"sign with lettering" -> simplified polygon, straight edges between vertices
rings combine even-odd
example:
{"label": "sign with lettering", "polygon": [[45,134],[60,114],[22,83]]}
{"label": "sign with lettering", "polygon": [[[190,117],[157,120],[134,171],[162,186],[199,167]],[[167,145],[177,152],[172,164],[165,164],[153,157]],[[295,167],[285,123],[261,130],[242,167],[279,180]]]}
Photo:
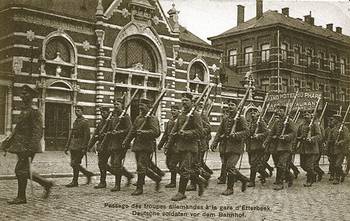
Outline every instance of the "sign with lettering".
{"label": "sign with lettering", "polygon": [[[318,91],[309,91],[307,92],[299,92],[297,96],[297,97],[293,110],[295,110],[299,108],[302,110],[312,110],[315,108],[318,98],[320,97],[322,98],[322,92]],[[295,93],[285,93],[283,94],[273,94],[269,95],[268,101],[270,104],[269,111],[273,111],[275,109],[276,105],[286,105],[290,106],[295,95]],[[323,103],[321,98],[321,100],[320,104],[318,108],[320,111],[323,107]]]}

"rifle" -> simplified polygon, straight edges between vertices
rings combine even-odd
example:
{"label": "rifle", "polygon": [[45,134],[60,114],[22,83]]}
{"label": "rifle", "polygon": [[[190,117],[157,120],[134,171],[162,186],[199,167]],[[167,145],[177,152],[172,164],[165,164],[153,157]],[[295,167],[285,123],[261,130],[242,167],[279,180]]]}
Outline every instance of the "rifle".
{"label": "rifle", "polygon": [[328,102],[326,102],[322,111],[321,115],[319,119],[319,123],[318,121],[319,126],[320,126],[324,116],[326,108],[327,108]]}
{"label": "rifle", "polygon": [[266,115],[271,103],[268,103],[266,107],[264,112],[263,113],[262,119],[265,119]]}
{"label": "rifle", "polygon": [[254,135],[256,135],[258,133],[259,125],[261,121],[263,118],[264,108],[265,108],[268,97],[268,92],[265,96],[265,97],[262,107],[262,111],[258,118],[256,122],[256,129],[255,127]]}
{"label": "rifle", "polygon": [[281,134],[280,136],[283,136],[286,130],[288,122],[290,118],[290,114],[295,104],[296,98],[297,100],[298,91],[299,90],[297,90],[294,97],[292,102],[290,108],[286,108],[286,116]]}
{"label": "rifle", "polygon": [[[128,110],[132,103],[132,102],[136,96],[139,90],[140,89],[136,89],[133,94],[130,100],[130,101],[123,110],[121,114],[118,116],[118,120],[115,126],[112,131],[117,130],[121,122],[122,118],[124,118],[127,113]],[[109,137],[110,132],[107,132],[107,133],[103,138],[101,142],[101,143],[102,148],[106,143]]]}
{"label": "rifle", "polygon": [[248,97],[249,93],[251,87],[248,87],[245,94],[243,98],[240,102],[237,108],[237,110],[236,114],[234,118],[234,123],[231,129],[230,134],[231,135],[236,132],[237,123],[243,109],[244,105],[245,102]]}
{"label": "rifle", "polygon": [[214,87],[210,85],[206,96],[203,103],[203,107],[200,114],[201,114],[201,117],[204,113],[204,110],[207,103],[209,99],[210,94],[213,88]]}
{"label": "rifle", "polygon": [[273,120],[275,116],[275,113],[273,113],[267,125],[267,129],[268,128],[270,127]]}
{"label": "rifle", "polygon": [[[99,139],[99,134],[95,134],[95,132],[93,136],[89,141],[87,146],[87,150],[91,150],[92,148],[96,143]],[[110,112],[99,132],[99,133],[105,131],[107,128],[109,122],[112,116],[112,113]],[[106,136],[104,134],[103,140]],[[94,151],[96,154],[96,149]]]}
{"label": "rifle", "polygon": [[[145,126],[148,120],[154,113],[154,112],[158,107],[160,102],[165,95],[166,91],[167,91],[168,87],[164,89],[159,96],[145,116],[145,119],[141,125],[136,131],[138,130],[142,130]],[[154,149],[155,155],[155,164],[157,167],[157,161],[156,148]]]}
{"label": "rifle", "polygon": [[336,141],[335,143],[339,142],[340,136],[341,133],[345,125],[345,122],[350,109],[350,105],[349,105],[342,121],[340,128],[339,128],[337,136]]}
{"label": "rifle", "polygon": [[299,106],[294,116],[292,121],[295,123],[298,119],[300,114],[300,108]]}
{"label": "rifle", "polygon": [[214,105],[212,104],[215,102],[211,102],[209,107],[206,113],[206,117],[208,118],[209,117]]}
{"label": "rifle", "polygon": [[209,89],[209,85],[207,85],[206,88],[205,88],[200,96],[192,107],[188,114],[186,116],[186,120],[182,126],[180,130],[180,131],[184,131],[188,124],[190,120],[190,118],[193,114],[198,106],[203,97],[208,90]]}

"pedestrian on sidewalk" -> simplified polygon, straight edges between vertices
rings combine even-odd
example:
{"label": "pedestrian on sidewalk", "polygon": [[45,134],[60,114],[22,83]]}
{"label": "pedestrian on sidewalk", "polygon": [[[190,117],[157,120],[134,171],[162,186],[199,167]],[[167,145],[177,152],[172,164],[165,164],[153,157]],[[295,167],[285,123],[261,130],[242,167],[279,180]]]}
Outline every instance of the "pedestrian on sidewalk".
{"label": "pedestrian on sidewalk", "polygon": [[15,172],[18,183],[18,192],[17,197],[7,203],[11,204],[26,204],[26,194],[27,180],[31,179],[44,187],[44,198],[48,197],[53,186],[53,182],[47,180],[31,170],[31,165],[36,153],[42,152],[40,142],[43,135],[43,125],[41,113],[36,109],[32,105],[33,98],[38,96],[38,91],[25,84],[21,89],[20,97],[22,102],[22,106],[20,116],[10,140],[4,150],[17,155],[17,162]]}
{"label": "pedestrian on sidewalk", "polygon": [[64,150],[65,154],[68,154],[68,149],[70,152],[70,156],[71,160],[70,164],[73,170],[73,178],[72,182],[66,185],[66,187],[78,187],[78,181],[79,171],[85,175],[87,179],[87,184],[91,183],[91,178],[94,174],[81,166],[82,158],[86,155],[88,144],[90,137],[90,131],[88,123],[88,120],[84,118],[83,113],[83,106],[75,106],[75,113],[77,117],[73,124],[73,128],[71,132],[68,140]]}

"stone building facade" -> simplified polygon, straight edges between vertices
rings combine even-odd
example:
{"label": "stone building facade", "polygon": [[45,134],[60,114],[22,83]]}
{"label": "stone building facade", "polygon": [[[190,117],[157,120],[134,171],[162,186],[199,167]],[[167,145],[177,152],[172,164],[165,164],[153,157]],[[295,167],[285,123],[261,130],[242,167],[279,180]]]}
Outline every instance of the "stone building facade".
{"label": "stone building facade", "polygon": [[[125,95],[126,103],[130,100],[131,95],[136,89],[140,89],[139,97],[148,97],[154,101],[163,88],[169,88],[157,111],[162,128],[170,115],[170,104],[181,102],[181,94],[186,91],[201,92],[208,83],[218,83],[221,50],[214,48],[187,30],[178,23],[178,12],[174,7],[165,13],[157,0],[62,0],[47,1],[43,0],[33,1],[18,0],[14,1],[0,1],[0,19],[2,28],[0,32],[0,94],[1,105],[0,134],[6,135],[15,127],[20,111],[19,88],[25,83],[40,91],[40,97],[35,100],[35,104],[43,114],[45,131],[44,141],[46,150],[59,150],[63,148],[74,119],[74,105],[81,105],[85,107],[85,117],[90,121],[91,132],[100,119],[100,107],[107,106],[112,108],[114,98]],[[212,99],[215,105],[211,117],[213,125],[218,125],[220,113],[220,84],[215,91],[219,95]],[[138,114],[138,98],[131,105],[130,113],[133,120]]]}

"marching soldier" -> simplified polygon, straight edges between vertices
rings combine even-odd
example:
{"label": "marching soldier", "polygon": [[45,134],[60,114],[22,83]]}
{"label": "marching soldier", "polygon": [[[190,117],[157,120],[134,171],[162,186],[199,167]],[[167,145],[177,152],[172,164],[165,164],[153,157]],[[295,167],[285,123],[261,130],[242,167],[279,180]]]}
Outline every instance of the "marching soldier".
{"label": "marching soldier", "polygon": [[305,111],[303,115],[304,120],[302,124],[298,127],[297,134],[297,140],[300,147],[300,164],[302,169],[307,172],[306,177],[307,177],[305,187],[311,187],[312,183],[316,181],[315,163],[315,159],[316,159],[319,153],[319,149],[318,142],[321,136],[321,132],[319,127],[317,123],[313,122],[310,129],[310,125],[312,118],[310,111]]}
{"label": "marching soldier", "polygon": [[236,115],[237,111],[237,105],[234,100],[229,100],[228,105],[228,114],[222,121],[210,149],[215,150],[219,142],[223,143],[222,144],[222,152],[224,156],[224,160],[226,165],[227,177],[227,189],[221,195],[233,195],[233,190],[234,182],[237,180],[241,181],[242,184],[241,189],[243,193],[246,189],[246,186],[249,179],[240,173],[236,166],[240,158],[244,151],[244,139],[248,136],[249,130],[247,123],[244,117],[240,116],[237,122],[236,132],[230,135],[231,130],[234,124],[234,119]]}
{"label": "marching soldier", "polygon": [[175,104],[171,106],[171,112],[172,118],[167,122],[165,130],[163,135],[158,145],[158,150],[161,150],[165,145],[168,149],[164,148],[164,152],[166,156],[166,164],[168,168],[171,173],[171,181],[169,184],[165,185],[165,188],[175,188],[176,186],[176,175],[178,171],[178,165],[181,161],[179,151],[176,147],[176,145],[167,146],[166,144],[169,139],[170,134],[174,126],[180,112],[180,110],[179,106]]}
{"label": "marching soldier", "polygon": [[344,160],[345,154],[350,141],[350,136],[348,128],[344,125],[341,131],[339,131],[342,125],[341,124],[341,116],[340,114],[337,114],[333,115],[330,122],[334,126],[330,131],[330,133],[327,141],[327,145],[330,151],[334,158],[334,179],[333,184],[339,184],[339,182],[344,180],[345,175],[342,169],[342,165]]}
{"label": "marching soldier", "polygon": [[276,107],[277,109],[275,115],[275,119],[270,132],[267,138],[264,142],[264,146],[268,146],[268,150],[272,155],[274,163],[277,167],[276,182],[275,190],[283,190],[283,182],[285,179],[288,180],[288,184],[290,187],[293,183],[293,177],[289,170],[289,166],[291,151],[293,140],[296,134],[296,128],[294,124],[290,118],[285,127],[285,132],[283,136],[282,133],[284,125],[284,120],[287,116],[284,115],[286,106],[281,105]]}
{"label": "marching soldier", "polygon": [[88,143],[90,138],[90,132],[88,122],[88,120],[84,118],[83,113],[83,106],[75,106],[75,113],[77,117],[73,124],[73,128],[70,135],[64,150],[65,154],[68,154],[68,149],[70,152],[70,156],[71,160],[70,164],[73,170],[73,178],[72,182],[66,185],[66,187],[78,187],[78,181],[79,171],[85,175],[87,179],[87,184],[91,183],[91,178],[94,174],[81,166],[82,158],[86,155]]}
{"label": "marching soldier", "polygon": [[314,168],[315,166],[315,171],[317,175],[317,177],[316,181],[321,181],[323,176],[325,173],[321,168],[319,165],[320,160],[322,155],[326,153],[325,148],[326,150],[325,145],[326,147],[325,131],[324,127],[321,125],[320,120],[319,118],[317,123],[320,129],[321,134],[319,139],[318,142],[319,149],[319,153],[315,159]]}
{"label": "marching soldier", "polygon": [[[203,132],[202,127],[202,121],[200,116],[198,112],[194,111],[192,116],[188,116],[192,108],[192,93],[184,93],[182,96],[182,105],[183,109],[176,122],[171,132],[167,146],[175,145],[177,150],[179,151],[180,158],[181,160],[179,174],[180,172],[180,177],[178,193],[170,199],[177,202],[186,198],[185,193],[187,184],[190,179],[194,179],[195,183],[199,185],[198,194],[200,197],[204,191],[204,184],[199,178],[199,173],[196,166],[196,160],[198,153],[199,149],[198,144],[198,139],[202,136]],[[187,127],[183,128],[184,124]]]}
{"label": "marching soldier", "polygon": [[268,132],[267,126],[263,119],[259,122],[258,122],[259,113],[256,109],[251,112],[252,119],[250,123],[249,130],[249,136],[246,141],[246,148],[248,153],[250,168],[250,180],[247,186],[250,187],[254,187],[255,183],[256,173],[259,172],[261,176],[261,182],[265,184],[265,178],[269,176],[265,170],[263,158],[265,152],[262,145],[267,136]]}
{"label": "marching soldier", "polygon": [[[154,162],[151,162],[151,155],[156,147],[156,138],[160,136],[160,128],[158,119],[154,116],[151,116],[148,118],[145,117],[147,113],[150,109],[150,100],[144,98],[140,100],[139,107],[139,114],[136,118],[133,124],[131,129],[123,142],[123,148],[130,146],[130,142],[135,138],[133,145],[131,149],[135,154],[136,159],[137,163],[137,172],[138,176],[137,185],[137,189],[131,195],[141,195],[143,192],[143,186],[145,182],[145,177],[146,175],[156,182],[156,191],[158,191],[160,187],[161,176],[149,166]],[[144,128],[140,128],[143,124]]]}
{"label": "marching soldier", "polygon": [[43,178],[38,174],[32,171],[31,170],[31,163],[36,153],[42,152],[40,143],[43,133],[42,117],[40,112],[32,107],[32,99],[37,96],[38,92],[27,85],[23,85],[21,89],[22,90],[20,96],[23,104],[19,118],[13,133],[9,139],[8,146],[5,146],[4,151],[16,154],[18,159],[15,170],[18,184],[18,192],[17,197],[7,203],[11,204],[26,204],[26,194],[27,180],[31,179],[44,187],[44,198],[48,197],[54,183]]}
{"label": "marching soldier", "polygon": [[334,181],[335,171],[334,165],[335,163],[335,157],[333,153],[332,152],[332,148],[328,144],[328,140],[330,136],[331,132],[331,131],[335,126],[334,122],[331,117],[330,119],[329,117],[328,126],[325,130],[325,139],[326,151],[329,163],[328,173],[330,174],[329,181]]}
{"label": "marching soldier", "polygon": [[120,116],[123,110],[123,99],[117,98],[114,102],[114,107],[113,116],[109,129],[108,128],[110,138],[109,149],[111,153],[111,165],[112,163],[111,169],[115,177],[115,186],[111,190],[111,192],[120,191],[121,178],[123,174],[127,179],[127,186],[129,186],[133,175],[128,171],[126,169],[123,165],[123,161],[125,157],[127,150],[122,147],[122,143],[124,139],[130,130],[131,126],[131,121],[128,113],[121,117]]}
{"label": "marching soldier", "polygon": [[[101,114],[102,118],[97,127],[91,139],[97,139],[98,141],[97,147],[98,157],[98,165],[100,172],[100,183],[96,186],[94,187],[95,189],[106,188],[106,177],[107,171],[111,172],[111,168],[108,164],[108,160],[111,154],[108,150],[107,147],[107,143],[102,143],[103,140],[106,135],[108,127],[109,122],[110,124],[110,119],[108,119],[110,113],[108,107],[102,107],[101,110]],[[90,142],[93,143],[90,139]]]}
{"label": "marching soldier", "polygon": [[[220,177],[219,175],[217,183],[220,184],[226,184],[227,175],[226,170],[226,166],[224,158],[224,152],[221,150],[223,149],[222,144],[224,143],[220,142],[219,145],[219,151],[221,163]],[[223,118],[227,117],[227,107],[224,107],[223,110]]]}
{"label": "marching soldier", "polygon": [[[210,123],[208,117],[205,116],[205,114],[200,114],[200,109],[204,108],[202,103],[199,103],[198,107],[196,110],[201,117],[203,128],[203,132],[202,136],[198,141],[198,147],[199,147],[198,151],[197,162],[196,164],[198,168],[201,177],[202,176],[205,180],[206,178],[206,184],[210,177],[212,173],[213,173],[211,169],[207,166],[204,160],[205,154],[206,152],[209,148],[209,141],[211,137],[211,132]],[[190,184],[186,189],[186,191],[196,191],[196,186],[197,186],[194,180],[192,178]],[[199,98],[200,97],[196,97],[192,99],[194,104]]]}

